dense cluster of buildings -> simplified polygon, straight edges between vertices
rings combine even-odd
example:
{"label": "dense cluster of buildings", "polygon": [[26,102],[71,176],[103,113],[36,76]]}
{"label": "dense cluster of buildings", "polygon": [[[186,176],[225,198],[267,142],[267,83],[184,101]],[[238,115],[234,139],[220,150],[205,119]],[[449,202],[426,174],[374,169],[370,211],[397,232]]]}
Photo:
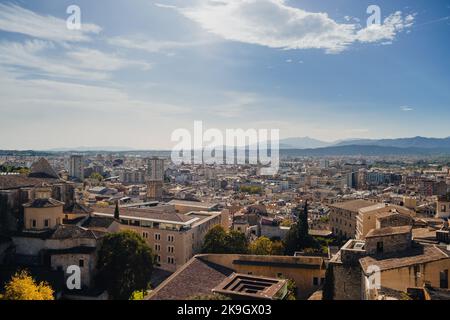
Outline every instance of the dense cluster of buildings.
{"label": "dense cluster of buildings", "polygon": [[[0,158],[0,164],[28,169],[27,173],[0,173],[0,287],[17,268],[26,267],[37,277],[48,280],[53,286],[58,297],[70,299],[107,299],[109,295],[95,284],[97,255],[102,239],[106,234],[127,230],[135,231],[146,241],[155,256],[157,280],[148,294],[147,299],[186,299],[201,295],[224,295],[234,299],[285,299],[289,280],[295,281],[297,299],[398,299],[409,298],[438,299],[448,296],[449,245],[450,175],[446,163],[425,163],[402,158],[391,162],[375,158],[283,158],[276,176],[260,176],[260,167],[251,165],[175,165],[166,157],[106,153],[102,154],[57,154],[47,158],[11,157]],[[282,243],[297,220],[295,209],[307,201],[309,205],[308,220],[310,235],[327,244],[321,252],[297,252],[293,255],[209,254],[201,253],[205,235],[216,225],[242,233],[251,242],[263,237]],[[82,268],[83,289],[75,292],[65,289],[66,270],[71,264]]]}

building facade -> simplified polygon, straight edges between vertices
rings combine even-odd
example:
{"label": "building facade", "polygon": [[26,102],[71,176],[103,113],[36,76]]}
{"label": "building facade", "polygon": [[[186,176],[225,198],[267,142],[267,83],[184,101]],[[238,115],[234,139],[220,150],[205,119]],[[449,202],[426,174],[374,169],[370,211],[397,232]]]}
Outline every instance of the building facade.
{"label": "building facade", "polygon": [[[194,211],[184,214],[178,214],[172,206],[168,206],[163,210],[156,208],[150,209],[124,208],[120,208],[120,230],[131,230],[141,235],[146,241],[152,249],[156,257],[157,266],[168,271],[175,271],[184,264],[196,254],[200,253],[206,233],[214,226],[224,224],[222,213],[215,211],[210,212],[204,211]],[[112,217],[114,214],[114,208],[96,208],[94,215]]]}
{"label": "building facade", "polygon": [[71,155],[69,161],[69,176],[75,178],[76,178],[82,181],[84,180],[84,159],[82,155]]}
{"label": "building facade", "polygon": [[363,200],[352,200],[344,202],[337,203],[330,205],[330,224],[332,232],[337,236],[345,238],[354,238],[356,235],[356,231],[357,217],[359,209],[371,206],[375,203],[369,201]]}

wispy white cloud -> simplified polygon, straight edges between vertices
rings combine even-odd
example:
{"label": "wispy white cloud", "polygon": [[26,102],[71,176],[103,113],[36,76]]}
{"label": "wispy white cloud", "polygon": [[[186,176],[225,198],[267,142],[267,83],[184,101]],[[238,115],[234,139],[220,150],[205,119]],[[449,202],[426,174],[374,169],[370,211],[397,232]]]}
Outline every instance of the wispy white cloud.
{"label": "wispy white cloud", "polygon": [[80,68],[92,70],[109,71],[113,71],[121,69],[128,67],[136,67],[141,68],[144,70],[148,70],[151,68],[151,64],[147,62],[134,60],[121,57],[116,54],[112,53],[107,53],[94,49],[80,48],[80,49],[68,52],[67,56],[77,62],[77,64]]}
{"label": "wispy white cloud", "polygon": [[415,110],[411,107],[409,106],[402,106],[400,107],[401,111],[407,112]]}
{"label": "wispy white cloud", "polygon": [[109,44],[115,46],[130,49],[134,49],[141,50],[152,53],[163,52],[202,45],[211,42],[208,40],[176,41],[158,40],[150,39],[144,35],[134,35],[132,36],[125,36],[113,37],[107,40]]}
{"label": "wispy white cloud", "polygon": [[0,64],[2,67],[15,72],[15,74],[25,76],[41,76],[67,79],[94,80],[104,80],[109,77],[107,73],[96,70],[90,70],[81,68],[76,64],[68,59],[52,56],[49,52],[56,46],[51,42],[40,40],[30,40],[23,43],[5,41],[0,43]]}
{"label": "wispy white cloud", "polygon": [[356,34],[357,41],[369,43],[375,42],[384,41],[384,43],[392,43],[387,40],[394,40],[397,34],[408,28],[412,27],[414,19],[414,15],[408,15],[404,18],[402,12],[397,11],[386,18],[381,25],[373,24],[365,28],[360,30]]}
{"label": "wispy white cloud", "polygon": [[243,92],[228,91],[218,94],[223,102],[208,107],[205,111],[215,116],[218,116],[224,118],[239,118],[244,116],[244,112],[251,112],[256,105],[259,100],[257,95],[253,93],[249,92]]}
{"label": "wispy white cloud", "polygon": [[14,71],[18,74],[29,76],[42,76],[63,79],[75,79],[83,81],[94,81],[110,79],[110,72],[129,67],[135,67],[147,70],[152,66],[149,63],[120,57],[112,53],[105,53],[97,50],[82,48],[70,48],[66,51],[59,52],[54,49],[61,49],[58,45],[49,41],[39,40],[28,40],[23,43],[6,41],[0,43],[0,66]]}
{"label": "wispy white cloud", "polygon": [[0,102],[0,106],[3,111],[20,109],[26,111],[45,109],[49,108],[60,113],[64,109],[72,109],[82,111],[93,111],[110,113],[115,112],[140,112],[150,117],[170,116],[182,114],[191,111],[185,106],[181,106],[143,99],[132,98],[124,89],[116,85],[87,84],[41,79],[31,79],[19,78],[15,74],[0,68],[0,94],[2,98]]}
{"label": "wispy white cloud", "polygon": [[327,13],[314,13],[290,6],[283,0],[205,0],[198,2],[196,6],[180,7],[175,9],[189,19],[197,23],[204,29],[225,39],[275,48],[288,49],[323,49],[330,53],[337,53],[343,51],[351,45],[358,42],[369,43],[394,39],[398,33],[412,26],[414,18],[413,14],[405,16],[399,11],[388,16],[381,25],[362,28],[358,24],[348,23],[339,23],[329,17]]}
{"label": "wispy white cloud", "polygon": [[95,24],[83,23],[80,30],[69,30],[66,25],[66,20],[50,16],[43,16],[14,4],[0,4],[0,30],[8,32],[17,33],[40,39],[63,42],[74,42],[91,41],[91,35],[100,33],[101,28]]}
{"label": "wispy white cloud", "polygon": [[173,9],[177,7],[176,6],[163,4],[159,3],[155,3],[156,8],[157,7],[164,8],[169,8]]}
{"label": "wispy white cloud", "polygon": [[[171,125],[180,127],[179,119],[182,114],[191,114],[192,110],[187,106],[160,102],[153,99],[144,99],[128,94],[125,88],[104,85],[84,84],[42,79],[33,79],[17,78],[16,75],[0,68],[0,109],[2,113],[0,124],[2,135],[1,148],[41,148],[84,145],[92,146],[99,145],[99,136],[103,144],[112,145],[127,145],[131,144],[139,148],[163,148],[169,145]],[[76,122],[80,125],[69,125]]]}

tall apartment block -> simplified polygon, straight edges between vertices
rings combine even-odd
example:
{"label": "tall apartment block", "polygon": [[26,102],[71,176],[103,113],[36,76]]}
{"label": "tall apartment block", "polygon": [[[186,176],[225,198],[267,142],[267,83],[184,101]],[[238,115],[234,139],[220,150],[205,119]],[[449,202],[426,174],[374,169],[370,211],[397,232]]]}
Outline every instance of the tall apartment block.
{"label": "tall apartment block", "polygon": [[82,155],[72,155],[70,156],[69,167],[69,176],[76,178],[82,181],[84,180],[84,159]]}
{"label": "tall apartment block", "polygon": [[146,159],[147,166],[146,171],[147,196],[148,200],[159,200],[162,198],[162,194],[164,178],[164,161],[166,160],[156,157]]}

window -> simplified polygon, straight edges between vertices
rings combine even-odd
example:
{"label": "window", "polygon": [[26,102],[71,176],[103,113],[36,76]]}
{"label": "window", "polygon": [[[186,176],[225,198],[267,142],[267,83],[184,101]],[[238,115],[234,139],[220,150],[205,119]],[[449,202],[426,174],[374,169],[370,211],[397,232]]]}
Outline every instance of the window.
{"label": "window", "polygon": [[319,279],[316,277],[314,277],[313,280],[313,284],[314,286],[318,286],[319,284]]}
{"label": "window", "polygon": [[44,222],[44,226],[48,228],[50,225],[50,220],[49,219],[45,219]]}
{"label": "window", "polygon": [[168,264],[174,264],[175,262],[175,261],[174,257],[168,257],[167,260]]}
{"label": "window", "polygon": [[174,246],[168,246],[167,249],[168,253],[174,253]]}
{"label": "window", "polygon": [[174,242],[174,236],[172,235],[168,235],[167,237],[167,241],[170,242]]}
{"label": "window", "polygon": [[84,267],[84,259],[80,259],[79,262],[79,266],[80,268]]}
{"label": "window", "polygon": [[384,250],[383,246],[383,242],[377,242],[377,254],[382,254],[383,252],[383,248]]}
{"label": "window", "polygon": [[144,239],[148,239],[148,233],[147,232],[143,232],[143,234],[142,235]]}
{"label": "window", "polygon": [[160,245],[161,244],[155,244],[155,251],[158,251],[159,252],[161,248]]}
{"label": "window", "polygon": [[440,288],[443,289],[448,289],[448,270],[445,270],[440,272]]}
{"label": "window", "polygon": [[32,228],[36,228],[37,226],[37,222],[34,218],[33,220],[32,218],[31,223]]}
{"label": "window", "polygon": [[155,234],[155,236],[154,234],[155,240],[159,241],[161,239],[161,235],[159,234]]}

